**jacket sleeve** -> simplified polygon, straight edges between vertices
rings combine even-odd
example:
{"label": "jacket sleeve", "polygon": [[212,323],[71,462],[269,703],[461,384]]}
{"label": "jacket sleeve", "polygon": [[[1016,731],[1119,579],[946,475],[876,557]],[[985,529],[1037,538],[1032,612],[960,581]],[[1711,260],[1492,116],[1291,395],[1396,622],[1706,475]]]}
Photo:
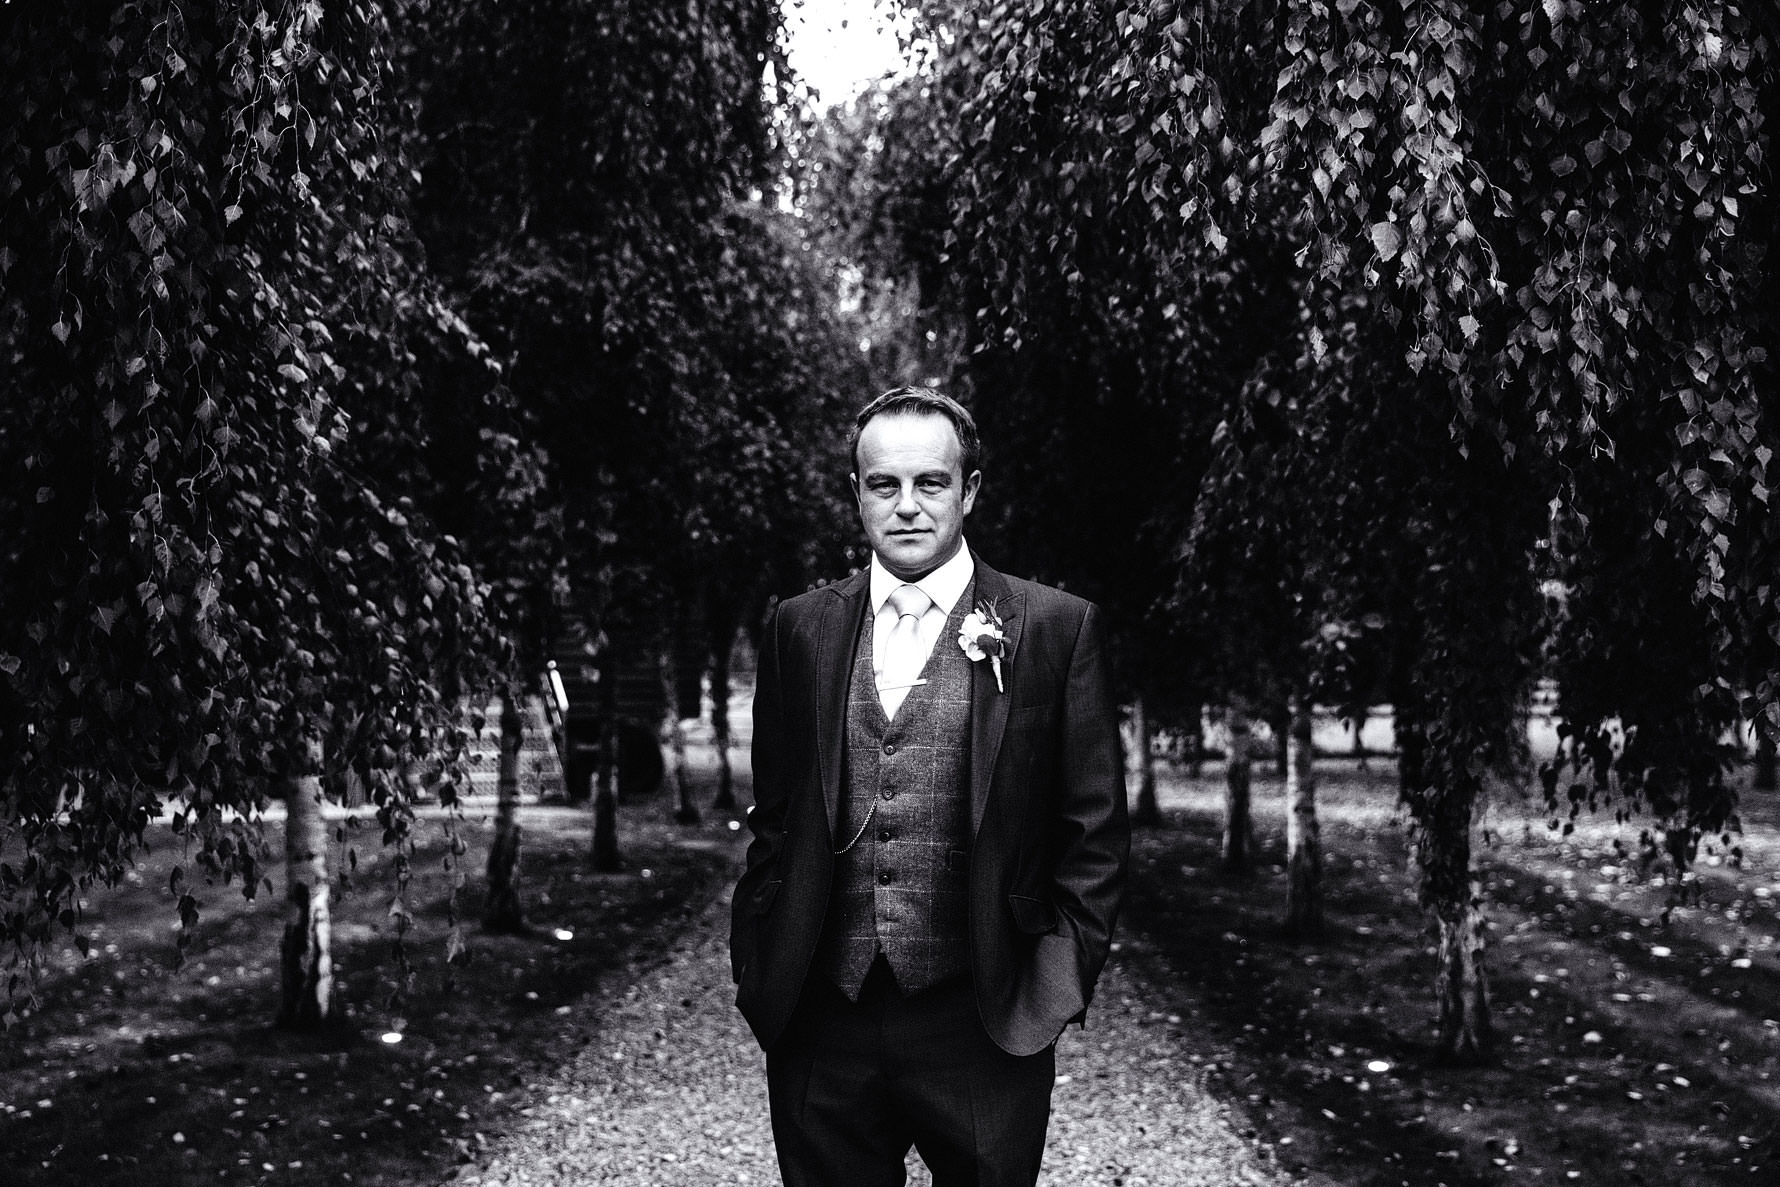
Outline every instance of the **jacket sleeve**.
{"label": "jacket sleeve", "polygon": [[[1123,764],[1102,612],[1091,604],[1084,613],[1070,658],[1064,704],[1061,783],[1058,814],[1053,835],[1055,900],[1068,937],[1072,969],[1084,1009],[1109,953],[1112,932],[1123,901],[1130,843]],[[1056,960],[1066,955],[1054,949]]]}
{"label": "jacket sleeve", "polygon": [[753,734],[751,760],[754,805],[746,818],[752,836],[746,852],[745,868],[732,897],[730,952],[733,978],[739,982],[755,947],[758,918],[756,904],[776,868],[783,844],[787,802],[783,757],[784,741],[779,635],[781,612],[776,606],[763,629],[753,708]]}

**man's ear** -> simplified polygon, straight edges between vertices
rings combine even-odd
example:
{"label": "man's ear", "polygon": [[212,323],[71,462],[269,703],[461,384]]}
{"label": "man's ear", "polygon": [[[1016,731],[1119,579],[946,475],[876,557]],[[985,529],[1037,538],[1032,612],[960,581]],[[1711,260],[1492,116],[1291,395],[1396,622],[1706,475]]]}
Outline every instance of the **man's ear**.
{"label": "man's ear", "polygon": [[962,499],[962,514],[968,515],[973,507],[975,498],[979,488],[982,476],[980,469],[971,473],[965,481]]}

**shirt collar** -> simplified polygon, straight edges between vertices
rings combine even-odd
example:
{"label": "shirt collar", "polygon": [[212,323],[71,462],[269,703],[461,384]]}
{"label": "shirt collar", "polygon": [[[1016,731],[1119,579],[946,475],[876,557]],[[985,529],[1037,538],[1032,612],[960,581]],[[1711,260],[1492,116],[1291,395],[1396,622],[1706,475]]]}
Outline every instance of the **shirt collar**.
{"label": "shirt collar", "polygon": [[904,584],[913,584],[929,597],[940,610],[949,616],[959,599],[968,587],[974,575],[974,561],[967,544],[961,539],[959,547],[953,557],[925,576],[914,582],[905,582],[888,571],[874,552],[870,564],[870,604],[874,615],[880,612],[892,592]]}

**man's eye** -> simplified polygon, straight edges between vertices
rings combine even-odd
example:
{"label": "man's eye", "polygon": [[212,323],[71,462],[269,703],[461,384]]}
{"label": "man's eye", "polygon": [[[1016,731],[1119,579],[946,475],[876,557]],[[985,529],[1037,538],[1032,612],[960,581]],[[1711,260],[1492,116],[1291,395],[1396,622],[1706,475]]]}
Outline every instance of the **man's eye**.
{"label": "man's eye", "polygon": [[918,484],[924,493],[938,493],[946,489],[949,484],[939,480],[925,480]]}

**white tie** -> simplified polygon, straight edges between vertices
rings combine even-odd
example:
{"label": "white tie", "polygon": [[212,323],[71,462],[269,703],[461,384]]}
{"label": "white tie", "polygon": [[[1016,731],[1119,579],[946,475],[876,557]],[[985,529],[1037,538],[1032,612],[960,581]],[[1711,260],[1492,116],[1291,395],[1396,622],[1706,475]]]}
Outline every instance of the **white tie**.
{"label": "white tie", "polygon": [[932,600],[916,586],[904,584],[890,594],[888,604],[898,617],[886,640],[879,682],[880,700],[887,717],[893,717],[918,677],[927,660],[927,648],[923,647],[919,628],[922,617],[933,604]]}

